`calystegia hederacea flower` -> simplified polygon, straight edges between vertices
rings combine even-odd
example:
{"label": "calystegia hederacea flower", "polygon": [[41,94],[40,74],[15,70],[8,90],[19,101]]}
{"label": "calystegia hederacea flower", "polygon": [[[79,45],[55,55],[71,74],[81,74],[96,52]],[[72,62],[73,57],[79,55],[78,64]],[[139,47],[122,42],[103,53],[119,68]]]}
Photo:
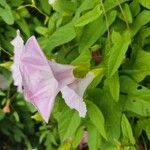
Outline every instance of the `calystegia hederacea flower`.
{"label": "calystegia hederacea flower", "polygon": [[14,85],[18,87],[18,91],[22,93],[27,101],[31,102],[37,109],[45,121],[48,122],[48,120],[54,104],[56,95],[61,92],[66,104],[72,109],[76,109],[79,113],[80,117],[85,117],[87,111],[85,103],[83,99],[83,95],[88,85],[90,84],[94,77],[94,73],[88,72],[85,78],[80,79],[75,77],[73,73],[74,66],[68,65],[59,64],[53,61],[47,60],[38,43],[34,36],[30,37],[25,44],[22,39],[18,30],[17,35],[13,41],[11,42],[14,47],[14,62],[11,68],[14,81]]}

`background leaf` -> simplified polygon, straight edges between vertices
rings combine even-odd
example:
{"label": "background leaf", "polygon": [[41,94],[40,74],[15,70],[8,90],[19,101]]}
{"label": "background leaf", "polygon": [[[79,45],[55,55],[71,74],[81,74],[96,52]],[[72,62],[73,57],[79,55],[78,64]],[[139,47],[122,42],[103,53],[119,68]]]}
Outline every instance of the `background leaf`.
{"label": "background leaf", "polygon": [[132,130],[129,122],[125,115],[123,113],[121,123],[123,137],[128,140],[129,140],[130,143],[134,145],[135,144],[135,140],[133,136]]}
{"label": "background leaf", "polygon": [[63,142],[68,139],[72,139],[73,138],[75,133],[77,129],[80,124],[80,120],[81,120],[78,114],[76,114],[78,113],[68,109],[65,109],[61,114],[58,119],[58,128],[61,141],[62,142]]}
{"label": "background leaf", "polygon": [[97,5],[94,9],[90,11],[83,15],[76,21],[75,26],[78,27],[84,26],[89,23],[94,21],[95,20],[102,14],[102,10],[101,10],[99,5]]}
{"label": "background leaf", "polygon": [[150,9],[150,1],[146,0],[139,0],[140,4],[145,7],[149,9]]}
{"label": "background leaf", "polygon": [[122,36],[118,33],[114,31],[113,31],[112,35],[111,39],[112,38],[113,47],[112,48],[110,51],[108,61],[108,76],[111,77],[117,70],[121,64],[123,60],[125,57],[125,53],[127,52],[129,44],[130,44],[131,40],[130,36],[130,32],[129,31],[125,31],[122,35]]}
{"label": "background leaf", "polygon": [[116,102],[119,100],[120,90],[120,86],[118,73],[117,71],[114,75],[106,80],[106,84],[108,84],[108,88],[113,98]]}
{"label": "background leaf", "polygon": [[[105,123],[103,115],[99,108],[93,103],[89,101],[87,102],[88,114],[88,115],[91,121],[101,135],[106,139],[107,139],[105,128]],[[93,114],[98,114],[96,116]]]}
{"label": "background leaf", "polygon": [[89,124],[88,127],[88,142],[89,150],[96,150],[100,147],[101,143],[101,136],[98,131],[94,126]]}
{"label": "background leaf", "polygon": [[14,19],[11,9],[7,3],[6,4],[6,0],[0,0],[0,11],[1,11],[0,15],[4,21],[8,24],[10,24],[10,25],[14,23]]}

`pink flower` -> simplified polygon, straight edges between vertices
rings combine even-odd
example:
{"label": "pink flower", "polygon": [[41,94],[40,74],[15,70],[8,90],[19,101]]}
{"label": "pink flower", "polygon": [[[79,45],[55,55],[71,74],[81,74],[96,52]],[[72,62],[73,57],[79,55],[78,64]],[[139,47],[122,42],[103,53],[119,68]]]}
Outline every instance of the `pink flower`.
{"label": "pink flower", "polygon": [[93,73],[88,73],[86,77],[82,79],[78,79],[74,77],[73,72],[74,66],[69,65],[65,65],[59,64],[53,61],[48,61],[45,56],[38,44],[37,39],[33,36],[29,38],[25,45],[20,35],[19,31],[17,31],[17,35],[15,39],[11,42],[14,47],[14,62],[11,68],[12,74],[14,81],[14,85],[18,86],[18,91],[23,93],[25,99],[32,103],[37,109],[45,121],[48,122],[48,120],[54,104],[55,98],[59,91],[61,91],[63,97],[67,105],[72,109],[76,109],[81,117],[85,117],[86,113],[86,106],[83,100],[83,96],[84,92],[89,84],[90,84],[94,77]]}

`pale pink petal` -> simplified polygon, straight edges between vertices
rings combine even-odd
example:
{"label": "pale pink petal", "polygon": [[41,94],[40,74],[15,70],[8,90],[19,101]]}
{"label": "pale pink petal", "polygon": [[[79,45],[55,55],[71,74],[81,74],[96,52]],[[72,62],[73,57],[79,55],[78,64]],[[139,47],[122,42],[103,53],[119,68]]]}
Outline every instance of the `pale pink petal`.
{"label": "pale pink petal", "polygon": [[34,105],[35,105],[38,110],[41,114],[41,115],[47,123],[53,106],[54,104],[55,97],[59,91],[58,84],[57,80],[55,79],[47,60],[39,46],[34,36],[32,36],[27,42],[25,45],[25,51],[22,56],[21,59],[21,72],[23,79],[23,83],[24,89],[23,91],[26,98]]}
{"label": "pale pink petal", "polygon": [[92,81],[94,77],[94,74],[90,73],[88,73],[85,78],[81,79],[77,79],[72,83],[67,86],[63,87],[61,90],[62,96],[64,99],[67,105],[72,109],[74,109],[78,111],[79,112],[79,116],[81,117],[85,117],[87,111],[86,108],[85,102],[83,100],[83,95],[87,87]]}
{"label": "pale pink petal", "polygon": [[[24,91],[24,95],[26,98],[26,100],[28,100],[34,105],[41,115],[46,122],[48,122],[50,114],[52,110],[54,103],[56,94],[56,91],[51,91],[53,90],[57,88],[57,87],[53,87],[53,88],[50,92],[50,88],[48,88],[52,85],[55,85],[56,86],[55,83],[53,83],[52,84],[53,80],[51,81],[52,80],[46,81],[49,83],[50,82],[52,83],[42,88],[40,86],[37,88],[37,92],[35,93],[32,92],[32,86],[30,86],[31,81],[29,76],[24,77],[24,75],[28,74],[28,72],[27,74],[23,68],[24,71],[23,76],[23,81],[24,87],[23,85],[24,90],[22,91]],[[54,92],[55,94],[53,94]]]}
{"label": "pale pink petal", "polygon": [[17,34],[17,36],[15,38],[11,43],[14,47],[14,59],[13,57],[14,62],[11,68],[13,80],[14,80],[14,85],[18,87],[18,91],[21,92],[22,92],[22,78],[19,68],[20,62],[20,58],[24,49],[24,43],[21,37],[20,38],[20,33],[18,29]]}
{"label": "pale pink petal", "polygon": [[79,116],[81,117],[85,117],[87,110],[86,111],[86,106],[82,98],[83,97],[81,97],[72,89],[67,86],[64,86],[61,90],[62,96],[64,99],[66,104],[72,109],[74,109],[78,111],[79,112]]}
{"label": "pale pink petal", "polygon": [[75,78],[73,74],[73,69],[76,67],[69,65],[59,64],[53,61],[49,61],[49,64],[57,81],[59,81],[60,88],[73,82],[74,80],[75,82]]}
{"label": "pale pink petal", "polygon": [[77,79],[72,83],[68,85],[68,86],[74,90],[80,97],[83,97],[83,95],[85,91],[88,86],[92,81],[94,78],[95,77],[93,73],[89,72],[90,73],[87,73],[86,77],[81,79]]}

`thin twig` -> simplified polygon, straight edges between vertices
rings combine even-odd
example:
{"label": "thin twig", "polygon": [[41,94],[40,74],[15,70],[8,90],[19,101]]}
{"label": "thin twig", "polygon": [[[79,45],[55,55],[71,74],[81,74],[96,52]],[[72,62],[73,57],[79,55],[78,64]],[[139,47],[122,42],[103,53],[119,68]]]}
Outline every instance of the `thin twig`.
{"label": "thin twig", "polygon": [[0,51],[1,50],[7,54],[12,57],[12,54],[5,50],[4,48],[0,47]]}
{"label": "thin twig", "polygon": [[130,29],[127,19],[126,15],[125,14],[119,1],[120,0],[116,0],[116,2],[117,2],[121,12],[126,24],[128,29]]}
{"label": "thin twig", "polygon": [[109,45],[108,43],[109,46],[109,49],[111,49],[111,47],[110,42],[111,44],[110,39],[110,35],[109,24],[107,16],[104,5],[103,4],[102,0],[100,0],[100,1],[103,11],[106,23],[107,32],[108,36],[107,34],[108,38]]}
{"label": "thin twig", "polygon": [[45,16],[45,20],[44,23],[46,24],[49,18],[49,17],[46,13],[42,12],[39,8],[32,4],[26,4],[28,5],[24,5],[17,8],[18,10],[26,7],[30,7],[34,8],[40,13],[44,16]]}
{"label": "thin twig", "polygon": [[143,145],[144,143],[144,149],[147,150],[147,146],[144,138],[142,135]]}

